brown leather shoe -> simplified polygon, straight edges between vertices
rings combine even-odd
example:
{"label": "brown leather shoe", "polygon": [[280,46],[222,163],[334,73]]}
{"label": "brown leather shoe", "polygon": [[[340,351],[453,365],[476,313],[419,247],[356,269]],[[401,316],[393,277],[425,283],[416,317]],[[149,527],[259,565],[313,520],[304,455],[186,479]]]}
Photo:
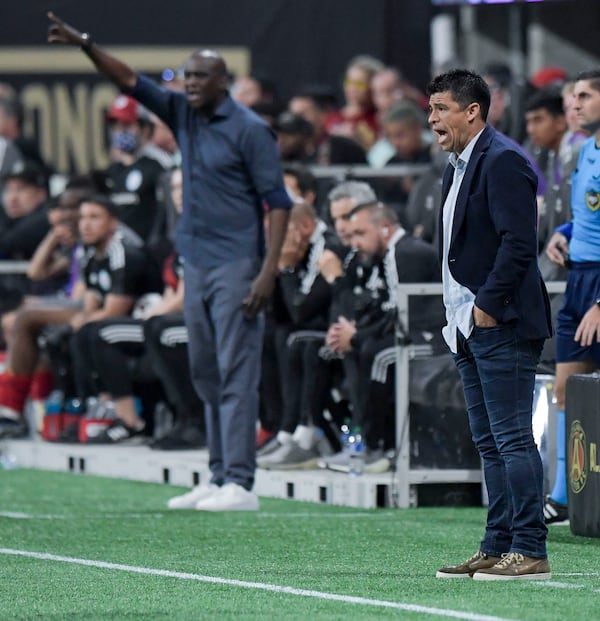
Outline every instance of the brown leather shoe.
{"label": "brown leather shoe", "polygon": [[501,560],[500,557],[493,557],[479,551],[477,553],[460,565],[439,568],[436,574],[436,578],[471,578],[475,572],[480,569],[492,567]]}
{"label": "brown leather shoe", "polygon": [[478,580],[504,580],[523,579],[546,580],[551,578],[550,566],[547,558],[541,559],[524,556],[523,554],[511,552],[503,555],[501,560],[491,567],[478,569],[473,575],[473,579]]}

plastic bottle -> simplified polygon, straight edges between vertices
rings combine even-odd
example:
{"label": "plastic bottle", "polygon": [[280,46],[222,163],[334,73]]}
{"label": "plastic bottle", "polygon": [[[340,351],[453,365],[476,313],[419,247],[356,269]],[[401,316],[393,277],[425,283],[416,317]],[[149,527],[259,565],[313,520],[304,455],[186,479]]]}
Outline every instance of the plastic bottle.
{"label": "plastic bottle", "polygon": [[64,403],[64,393],[60,390],[53,390],[50,394],[46,400],[45,404],[45,408],[46,414],[56,414],[62,412]]}
{"label": "plastic bottle", "polygon": [[342,452],[349,456],[350,450],[350,445],[349,441],[351,434],[350,428],[351,422],[351,418],[345,418],[343,423],[341,427],[340,441]]}
{"label": "plastic bottle", "polygon": [[64,407],[64,411],[70,414],[77,415],[82,415],[84,412],[84,406],[82,402],[77,398],[70,398],[65,401]]}
{"label": "plastic bottle", "polygon": [[354,476],[363,475],[365,464],[365,453],[366,449],[360,429],[357,425],[353,430],[349,440],[350,451],[349,455],[350,461],[350,474]]}

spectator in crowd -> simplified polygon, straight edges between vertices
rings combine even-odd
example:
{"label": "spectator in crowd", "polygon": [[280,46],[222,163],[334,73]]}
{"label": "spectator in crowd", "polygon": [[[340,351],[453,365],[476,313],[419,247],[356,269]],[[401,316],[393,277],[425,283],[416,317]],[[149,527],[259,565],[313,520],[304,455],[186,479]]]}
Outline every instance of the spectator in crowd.
{"label": "spectator in crowd", "polygon": [[568,75],[564,69],[556,66],[546,66],[534,73],[530,79],[531,85],[536,89],[559,88],[562,86],[567,79]]}
{"label": "spectator in crowd", "polygon": [[556,343],[557,351],[556,377],[554,391],[558,406],[557,429],[557,457],[556,478],[544,506],[544,515],[547,524],[568,520],[567,499],[566,436],[565,397],[567,380],[571,375],[592,372],[600,366],[600,271],[597,266],[600,262],[599,221],[600,188],[597,152],[600,141],[600,69],[581,72],[576,79],[574,90],[574,107],[581,127],[592,135],[581,146],[577,167],[572,177],[571,204],[572,220],[559,227],[550,239],[547,249],[548,258],[559,265],[569,267],[566,292],[558,316]]}
{"label": "spectator in crowd", "polygon": [[51,228],[36,249],[29,264],[27,275],[32,283],[31,291],[33,295],[56,295],[66,299],[70,297],[78,280],[78,260],[81,248],[78,233],[79,205],[84,198],[95,193],[106,192],[105,177],[100,171],[85,175],[75,176],[68,180],[62,193],[49,205],[48,218]]}
{"label": "spectator in crowd", "polygon": [[[258,411],[258,392],[264,317],[260,313],[274,289],[279,255],[285,234],[291,201],[285,191],[276,143],[269,127],[255,114],[233,101],[227,91],[228,78],[226,64],[218,54],[209,50],[195,51],[185,64],[185,95],[166,90],[101,49],[86,36],[50,13],[49,41],[79,46],[103,74],[155,113],[172,128],[182,151],[183,187],[183,213],[178,230],[177,247],[185,262],[187,293],[184,300],[184,314],[189,337],[190,362],[195,388],[205,404],[207,436],[212,477],[210,484],[198,486],[189,493],[171,500],[169,507],[214,511],[223,510],[258,510],[258,498],[253,492],[255,461],[255,434]],[[265,203],[269,208],[269,240],[264,251],[263,213]]]}
{"label": "spectator in crowd", "polygon": [[[440,277],[439,263],[434,249],[431,245],[408,235],[398,222],[394,212],[380,203],[360,204],[351,212],[352,242],[363,261],[372,262],[378,267],[378,276],[369,289],[371,300],[364,300],[354,318],[340,315],[329,328],[326,339],[327,346],[334,352],[343,355],[345,372],[349,382],[356,382],[358,388],[350,393],[354,412],[353,422],[359,426],[365,440],[367,449],[366,463],[375,472],[390,467],[383,451],[395,448],[394,418],[394,378],[390,370],[395,361],[395,332],[398,325],[397,302],[397,288],[400,283],[413,282],[437,282]],[[409,314],[413,319],[410,326],[401,327],[414,344],[429,345],[440,325],[441,311],[438,299],[413,297],[409,305]],[[324,465],[335,470],[349,469],[348,454],[340,453],[324,461]]]}
{"label": "spectator in crowd", "polygon": [[371,87],[373,102],[377,112],[377,117],[380,129],[380,136],[367,154],[369,163],[374,167],[379,168],[386,164],[394,154],[393,148],[386,136],[383,128],[385,116],[394,105],[400,101],[411,101],[420,109],[425,109],[427,105],[427,100],[424,94],[403,80],[399,71],[392,67],[385,67],[374,75],[371,81]]}
{"label": "spectator in crowd", "polygon": [[523,137],[521,100],[522,95],[514,82],[512,71],[508,65],[494,62],[485,66],[481,73],[490,91],[491,101],[487,121],[491,126],[520,143]]}
{"label": "spectator in crowd", "polygon": [[383,64],[378,60],[370,56],[363,55],[353,58],[347,66],[343,83],[344,89],[345,103],[341,109],[328,115],[325,120],[325,126],[327,131],[332,134],[345,136],[356,141],[366,152],[372,147],[378,137],[378,124],[371,92],[371,81],[374,75],[383,68]]}
{"label": "spectator in crowd", "polygon": [[308,163],[322,165],[349,164],[366,164],[365,150],[354,140],[345,136],[333,135],[326,130],[326,119],[331,110],[331,105],[328,98],[322,95],[318,89],[307,88],[293,96],[289,104],[288,109],[293,115],[301,117],[311,125],[313,133],[312,142],[312,152]]}
{"label": "spectator in crowd", "polygon": [[[179,449],[200,448],[204,443],[203,406],[193,388],[188,362],[187,335],[183,318],[183,302],[184,294],[183,265],[179,256],[173,252],[166,261],[163,270],[164,291],[161,297],[157,299],[142,313],[127,317],[112,318],[92,323],[75,339],[84,341],[76,347],[85,347],[84,365],[75,370],[80,392],[78,396],[80,401],[99,395],[100,401],[113,401],[116,418],[109,427],[97,435],[89,438],[88,442],[98,444],[120,443],[140,436],[144,428],[136,408],[134,389],[136,377],[131,362],[135,360],[142,365],[145,357],[152,372],[148,374],[153,381],[159,380],[176,414],[176,427],[153,444],[154,448]],[[172,174],[175,193],[174,207],[181,211],[181,197],[178,191],[182,171],[176,169]]]}
{"label": "spectator in crowd", "polygon": [[157,192],[164,168],[157,160],[144,153],[151,136],[152,128],[149,114],[143,111],[138,103],[132,98],[125,95],[119,95],[112,104],[107,114],[109,129],[112,161],[107,170],[110,197],[120,210],[120,220],[131,228],[150,246],[158,246],[160,253],[164,252],[162,241],[164,237],[164,211]]}
{"label": "spectator in crowd", "polygon": [[374,75],[371,81],[371,87],[373,103],[377,113],[377,118],[380,130],[379,138],[368,151],[367,156],[370,165],[376,168],[384,166],[394,153],[394,149],[385,135],[382,131],[385,116],[393,105],[402,99],[400,76],[399,72],[395,69],[390,67],[385,67]]}
{"label": "spectator in crowd", "polygon": [[491,99],[487,123],[510,138],[528,160],[535,172],[538,179],[537,197],[543,197],[547,189],[547,185],[543,170],[545,166],[545,152],[539,149],[534,153],[532,148],[528,148],[528,144],[522,145],[525,134],[524,129],[523,97],[528,96],[526,87],[516,82],[509,67],[502,63],[489,63],[481,73],[490,91]]}
{"label": "spectator in crowd", "polygon": [[567,131],[567,125],[563,108],[563,99],[558,89],[544,89],[536,92],[528,99],[525,105],[525,117],[527,134],[532,144],[547,151],[547,167],[545,173],[547,191],[538,203],[538,244],[540,253],[549,239],[550,235],[558,225],[563,224],[569,216],[568,208],[569,204],[568,197],[569,186],[565,183],[562,193],[560,188],[565,180],[564,168],[560,159],[560,152],[564,137]]}
{"label": "spectator in crowd", "polygon": [[413,102],[403,101],[395,104],[388,110],[383,120],[383,131],[394,150],[392,155],[386,164],[414,163],[427,163],[431,160],[430,145],[424,139],[424,130],[425,118],[422,112]]}
{"label": "spectator in crowd", "polygon": [[[425,138],[424,125],[424,116],[421,110],[411,101],[400,101],[392,106],[384,118],[383,131],[394,150],[392,157],[388,160],[387,165],[408,164],[426,164],[431,161],[430,146]],[[401,177],[385,177],[378,181],[376,187],[379,198],[389,207],[395,210],[402,225],[406,228],[408,224],[406,220],[405,211],[409,194],[415,182],[415,176],[409,174]]]}
{"label": "spectator in crowd", "polygon": [[297,162],[302,164],[310,162],[314,157],[316,151],[313,139],[313,128],[310,123],[300,116],[296,116],[289,112],[283,112],[276,120],[274,126],[277,134],[279,149],[283,162]]}
{"label": "spectator in crowd", "polygon": [[[546,168],[544,172],[546,183],[546,190],[543,196],[538,196],[538,265],[545,281],[567,279],[566,269],[550,260],[544,250],[555,229],[570,218],[570,205],[571,177],[576,161],[573,157],[573,151],[578,149],[576,141],[569,145],[568,127],[563,106],[563,98],[559,88],[552,86],[535,91],[524,104],[526,128],[530,144],[535,148],[545,153]],[[556,342],[554,335],[545,343],[539,362],[553,370],[556,358]],[[563,295],[550,295],[552,319],[554,324],[558,313]]]}
{"label": "spectator in crowd", "polygon": [[81,305],[35,307],[23,308],[18,314],[13,328],[12,347],[9,351],[7,369],[0,377],[0,437],[18,437],[27,434],[27,424],[23,416],[23,410],[39,357],[38,337],[43,329],[50,325],[69,325],[76,331],[88,322],[129,313],[137,297],[153,287],[149,266],[151,262],[141,250],[125,244],[118,229],[118,220],[116,207],[104,197],[98,196],[83,200],[79,209],[79,232],[82,242],[88,248],[82,259],[80,277],[83,285],[76,287],[80,293]]}
{"label": "spectator in crowd", "polygon": [[37,247],[49,230],[49,225],[47,212],[48,190],[48,178],[45,170],[33,162],[22,163],[18,162],[4,178],[3,203],[3,209],[0,213],[0,259],[22,260],[31,258]]}
{"label": "spectator in crowd", "polygon": [[[281,296],[280,282],[278,278],[274,299],[266,311],[265,331],[262,358],[262,373],[260,383],[260,398],[259,425],[256,444],[258,451],[270,441],[280,427],[283,409],[281,382],[282,369],[285,363],[285,342],[291,330],[291,319]],[[295,204],[303,203],[314,209],[317,189],[317,178],[305,167],[299,164],[289,163],[284,166],[284,181],[286,189]]]}
{"label": "spectator in crowd", "polygon": [[283,170],[285,187],[294,202],[304,202],[312,207],[316,208],[315,204],[317,196],[317,178],[311,173],[309,169],[299,164],[290,163],[285,165]]}
{"label": "spectator in crowd", "polygon": [[27,277],[31,282],[30,290],[24,298],[20,307],[2,315],[2,328],[5,344],[10,345],[12,327],[17,314],[23,306],[44,305],[48,304],[59,305],[77,303],[69,300],[74,294],[79,275],[78,263],[82,249],[78,236],[78,210],[81,200],[88,195],[105,190],[104,177],[97,173],[70,178],[63,191],[54,202],[49,203],[48,218],[50,229],[33,254],[27,270]]}
{"label": "spectator in crowd", "polygon": [[537,264],[537,218],[535,173],[515,145],[485,122],[490,105],[490,91],[482,76],[462,69],[439,75],[429,83],[430,107],[429,122],[441,148],[452,155],[444,177],[440,253],[442,261],[443,293],[447,323],[442,331],[462,380],[472,436],[481,456],[489,499],[486,531],[477,553],[460,565],[440,568],[437,578],[472,577],[477,580],[551,578],[545,543],[547,532],[543,519],[543,469],[532,431],[532,405],[536,369],[544,341],[551,333],[548,297]]}
{"label": "spectator in crowd", "polygon": [[240,76],[236,77],[231,86],[231,97],[239,103],[251,108],[257,104],[264,103],[273,103],[277,100],[275,86],[271,80],[253,75],[246,76]]}
{"label": "spectator in crowd", "polygon": [[[36,308],[51,308],[57,310],[65,307],[65,321],[80,304],[80,292],[77,287],[78,277],[78,258],[81,248],[78,242],[78,207],[83,197],[91,193],[94,188],[93,175],[72,178],[55,203],[49,204],[48,217],[51,229],[39,245],[31,259],[27,272],[27,276],[31,282],[30,292],[24,297],[19,307],[2,315],[1,320],[5,347],[10,353],[13,348],[13,333],[15,321],[22,310]],[[40,402],[46,399],[52,390],[52,375],[45,357],[40,357],[33,373],[28,395],[31,400]]]}
{"label": "spectator in crowd", "polygon": [[[29,260],[51,227],[48,218],[48,183],[47,170],[35,163],[17,161],[4,178],[4,187],[2,193],[2,209],[0,209],[0,260]],[[4,274],[0,283],[0,312],[4,313],[15,309],[21,303],[23,296],[29,292],[30,283],[24,274],[20,273]]]}
{"label": "spectator in crowd", "polygon": [[281,301],[291,320],[290,332],[285,344],[286,351],[279,356],[283,360],[282,375],[282,390],[283,416],[277,438],[281,445],[276,451],[259,457],[257,462],[260,467],[285,469],[315,465],[319,455],[317,426],[321,421],[323,406],[322,392],[319,388],[320,375],[314,364],[318,350],[322,344],[326,329],[331,298],[330,286],[320,275],[318,264],[323,253],[328,250],[342,256],[344,251],[339,241],[322,220],[318,218],[314,208],[304,203],[299,203],[292,208],[288,230],[279,261]]}

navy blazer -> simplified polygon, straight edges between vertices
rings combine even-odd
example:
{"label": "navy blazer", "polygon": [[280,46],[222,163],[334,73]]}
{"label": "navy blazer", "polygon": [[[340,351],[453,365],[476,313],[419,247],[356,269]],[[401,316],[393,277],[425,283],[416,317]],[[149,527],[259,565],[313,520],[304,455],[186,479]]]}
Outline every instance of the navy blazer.
{"label": "navy blazer", "polygon": [[[501,323],[515,323],[519,335],[530,339],[550,337],[552,330],[548,295],[537,264],[537,206],[536,201],[537,177],[529,163],[511,140],[488,125],[479,137],[467,165],[457,199],[448,254],[449,269],[455,280],[473,292],[477,306]],[[442,206],[446,199],[452,182],[454,167],[449,164],[444,174],[442,190]],[[443,235],[439,235],[440,258],[443,252]],[[439,226],[443,231],[442,214],[440,209]]]}

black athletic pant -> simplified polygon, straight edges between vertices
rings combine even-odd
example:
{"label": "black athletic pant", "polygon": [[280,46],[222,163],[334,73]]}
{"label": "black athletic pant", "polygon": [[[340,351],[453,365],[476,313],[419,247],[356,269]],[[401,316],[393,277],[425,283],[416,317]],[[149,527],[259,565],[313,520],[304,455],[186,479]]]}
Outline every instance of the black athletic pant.
{"label": "black athletic pant", "polygon": [[[106,391],[116,398],[132,396],[141,390],[141,399],[155,400],[165,393],[168,401],[175,411],[178,422],[187,421],[201,425],[203,421],[203,405],[192,386],[187,351],[187,331],[183,322],[183,315],[179,313],[153,317],[145,321],[126,317],[95,322],[85,325],[72,339],[72,353],[76,370],[75,375],[78,394],[81,399]],[[155,390],[149,390],[147,386],[153,386]]]}
{"label": "black athletic pant", "polygon": [[353,408],[353,424],[359,426],[369,449],[378,449],[383,445],[386,449],[395,447],[395,422],[394,367],[391,363],[386,371],[383,382],[372,379],[373,364],[377,354],[395,346],[394,334],[378,338],[367,338],[360,345],[358,351],[352,351],[344,357],[343,361],[349,395]]}
{"label": "black athletic pant", "polygon": [[282,430],[292,433],[298,425],[313,425],[323,428],[323,411],[327,404],[329,391],[331,387],[331,370],[329,364],[319,356],[319,350],[324,344],[324,334],[306,334],[302,332],[295,332],[290,335],[287,342],[287,363],[282,370],[285,376],[284,385],[286,389],[283,395],[284,414],[281,426]]}
{"label": "black athletic pant", "polygon": [[191,381],[188,352],[188,335],[182,313],[152,317],[144,322],[144,333],[147,355],[150,365],[162,383],[169,402],[174,407],[177,424],[190,424],[204,429],[204,404],[197,394]]}

